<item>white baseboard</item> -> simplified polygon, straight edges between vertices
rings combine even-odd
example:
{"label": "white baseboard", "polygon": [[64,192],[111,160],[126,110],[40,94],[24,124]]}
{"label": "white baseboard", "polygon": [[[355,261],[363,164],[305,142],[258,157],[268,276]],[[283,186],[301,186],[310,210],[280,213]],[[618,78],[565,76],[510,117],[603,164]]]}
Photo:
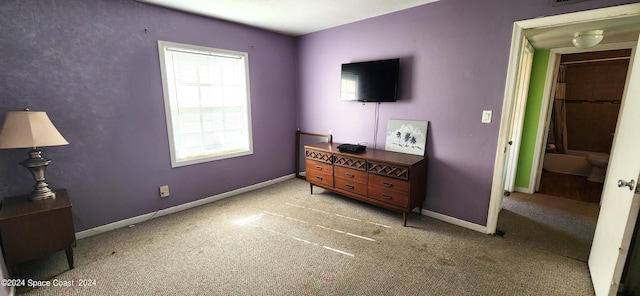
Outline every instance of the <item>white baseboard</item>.
{"label": "white baseboard", "polygon": [[263,182],[213,196],[161,210],[122,220],[82,231],[76,233],[76,239],[81,239],[102,233],[136,224],[155,218],[189,209],[243,193],[251,191],[295,178],[295,174],[291,174],[286,176]]}
{"label": "white baseboard", "polygon": [[487,227],[477,224],[456,218],[448,216],[435,212],[423,209],[422,210],[422,214],[432,218],[436,219],[452,224],[459,226],[476,231],[487,234]]}
{"label": "white baseboard", "polygon": [[519,192],[528,194],[532,194],[534,193],[532,189],[531,188],[531,187],[524,188],[522,187],[515,187],[514,190],[515,192]]}

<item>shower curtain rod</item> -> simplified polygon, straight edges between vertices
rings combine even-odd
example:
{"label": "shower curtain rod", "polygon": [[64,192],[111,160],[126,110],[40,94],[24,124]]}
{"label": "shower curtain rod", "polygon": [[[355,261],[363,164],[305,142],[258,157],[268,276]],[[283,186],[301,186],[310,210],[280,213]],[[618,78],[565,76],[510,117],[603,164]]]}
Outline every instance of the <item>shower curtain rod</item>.
{"label": "shower curtain rod", "polygon": [[563,65],[580,64],[585,63],[598,62],[613,61],[624,60],[628,60],[631,58],[629,57],[614,57],[610,58],[604,58],[594,59],[584,60],[572,61],[562,62],[559,64]]}

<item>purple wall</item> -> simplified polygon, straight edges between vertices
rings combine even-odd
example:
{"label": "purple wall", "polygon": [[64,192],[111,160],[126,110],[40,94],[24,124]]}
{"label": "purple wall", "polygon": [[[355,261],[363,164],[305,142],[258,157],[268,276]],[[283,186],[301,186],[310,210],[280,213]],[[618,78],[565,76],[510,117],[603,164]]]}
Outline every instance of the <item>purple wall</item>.
{"label": "purple wall", "polygon": [[[508,62],[513,23],[520,20],[639,1],[589,1],[551,8],[551,1],[467,0],[446,0],[419,7],[303,36],[299,42],[299,91],[298,122],[302,131],[318,133],[333,133],[335,142],[367,142],[369,147],[384,148],[388,119],[429,120],[427,152],[429,163],[425,209],[481,225],[486,224]],[[379,117],[377,139],[374,143],[376,105],[339,101],[340,65],[345,62],[401,57],[402,79],[399,102],[379,104]],[[481,124],[482,110],[493,110],[493,121],[489,124]]]}
{"label": "purple wall", "polygon": [[[53,160],[46,173],[51,188],[67,188],[73,202],[76,231],[83,230],[192,201],[294,173],[294,133],[297,127],[306,132],[326,133],[331,129],[337,142],[366,142],[383,147],[387,119],[430,120],[428,152],[430,160],[426,209],[483,225],[486,220],[513,21],[633,2],[618,0],[595,0],[553,8],[547,0],[498,1],[446,0],[416,8],[296,38],[126,0],[64,0],[36,1],[2,0],[0,8],[0,121],[7,111],[21,110],[26,107],[47,112],[54,123],[71,144],[67,146],[43,148],[44,156]],[[159,39],[249,52],[250,61],[254,148],[254,155],[171,169],[170,164],[157,46]],[[340,63],[401,56],[403,71],[400,102],[380,104],[377,140],[374,144],[375,105],[339,102],[339,69]],[[26,158],[26,150],[1,150],[0,158],[0,197],[29,193],[33,183],[28,171],[17,164]],[[482,109],[494,110],[494,123],[480,124]],[[158,198],[158,185],[171,185],[171,198]]]}
{"label": "purple wall", "polygon": [[[26,108],[46,112],[70,145],[43,148],[43,155],[53,160],[47,170],[47,180],[51,188],[67,188],[74,207],[74,220],[76,232],[171,207],[291,174],[294,170],[295,109],[296,39],[292,37],[185,13],[178,12],[129,0],[76,0],[36,1],[2,0],[0,6],[0,120],[4,120],[6,112]],[[249,52],[254,155],[171,169],[157,45],[158,39]],[[17,163],[27,158],[26,149],[0,150],[0,198],[29,193],[33,182],[28,171]],[[165,199],[159,198],[158,185],[170,184],[171,196]]]}

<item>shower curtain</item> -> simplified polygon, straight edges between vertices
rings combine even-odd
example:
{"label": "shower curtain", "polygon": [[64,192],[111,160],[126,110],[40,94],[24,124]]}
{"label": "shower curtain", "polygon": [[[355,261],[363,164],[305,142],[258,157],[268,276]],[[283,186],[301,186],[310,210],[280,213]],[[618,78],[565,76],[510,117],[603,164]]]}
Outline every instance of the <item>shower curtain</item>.
{"label": "shower curtain", "polygon": [[566,153],[565,123],[566,119],[565,104],[566,87],[565,74],[567,65],[560,65],[558,71],[555,96],[552,111],[549,132],[549,139],[548,143],[555,145],[555,151],[562,154]]}

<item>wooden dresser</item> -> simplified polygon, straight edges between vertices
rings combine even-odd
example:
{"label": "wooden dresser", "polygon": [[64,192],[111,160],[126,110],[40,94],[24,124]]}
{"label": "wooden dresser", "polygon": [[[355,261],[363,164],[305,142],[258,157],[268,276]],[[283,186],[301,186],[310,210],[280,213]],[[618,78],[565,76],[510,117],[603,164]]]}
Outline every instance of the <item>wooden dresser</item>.
{"label": "wooden dresser", "polygon": [[366,152],[354,154],[340,152],[337,147],[341,144],[335,143],[318,143],[305,146],[306,170],[306,178],[310,183],[311,194],[314,185],[358,200],[403,213],[403,225],[406,226],[407,214],[415,208],[422,209],[426,193],[427,158],[421,156],[367,148]]}

